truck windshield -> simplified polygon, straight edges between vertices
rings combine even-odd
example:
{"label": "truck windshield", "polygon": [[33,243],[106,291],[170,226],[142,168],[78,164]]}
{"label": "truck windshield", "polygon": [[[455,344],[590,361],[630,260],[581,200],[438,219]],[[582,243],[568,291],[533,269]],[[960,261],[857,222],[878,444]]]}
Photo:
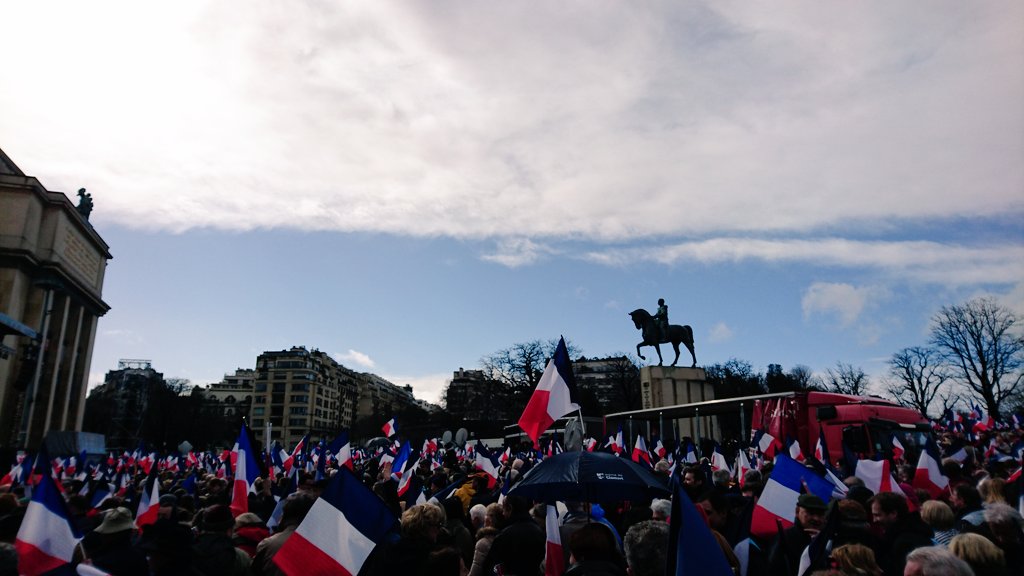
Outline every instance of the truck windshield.
{"label": "truck windshield", "polygon": [[873,451],[882,453],[886,458],[891,458],[893,454],[893,447],[892,438],[897,438],[905,451],[904,460],[911,462],[916,462],[918,456],[932,434],[929,430],[917,429],[910,429],[888,421],[872,419],[868,425]]}

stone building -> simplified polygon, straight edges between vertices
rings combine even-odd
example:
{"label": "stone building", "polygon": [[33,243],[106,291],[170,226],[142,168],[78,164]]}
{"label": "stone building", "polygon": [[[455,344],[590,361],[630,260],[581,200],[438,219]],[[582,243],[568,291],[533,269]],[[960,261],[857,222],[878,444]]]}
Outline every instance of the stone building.
{"label": "stone building", "polygon": [[279,440],[284,446],[292,446],[308,433],[314,438],[333,437],[343,428],[350,428],[356,411],[358,388],[355,381],[344,368],[328,355],[316,349],[309,350],[299,345],[288,350],[263,352],[257,359],[250,414],[251,427],[255,430],[263,430],[267,423],[271,423],[271,440]]}
{"label": "stone building", "polygon": [[92,208],[92,198],[82,189],[78,207],[63,193],[48,191],[35,177],[27,176],[0,150],[0,337],[0,448],[36,448],[49,431],[82,431],[88,380],[98,319],[110,309],[102,299],[102,289],[107,263],[111,258],[108,246],[87,221]]}
{"label": "stone building", "polygon": [[230,417],[240,414],[247,416],[250,412],[256,376],[256,371],[252,369],[237,368],[234,374],[226,374],[221,382],[211,384],[203,390],[204,397],[214,401],[218,412],[223,416]]}
{"label": "stone building", "polygon": [[106,404],[102,426],[93,431],[105,434],[107,447],[112,450],[130,450],[135,448],[143,436],[144,416],[149,408],[152,393],[157,389],[167,386],[163,374],[154,370],[149,360],[139,360],[123,359],[118,361],[118,369],[107,372],[103,383],[92,392],[94,396]]}
{"label": "stone building", "polygon": [[629,358],[622,356],[617,357],[597,358],[590,359],[581,357],[572,362],[574,377],[578,388],[589,390],[596,398],[602,409],[604,414],[640,408],[640,370]]}
{"label": "stone building", "polygon": [[413,395],[411,385],[399,386],[377,375],[370,373],[358,373],[345,369],[357,384],[359,395],[355,420],[371,417],[380,417],[382,424],[395,413],[410,407],[419,405]]}
{"label": "stone building", "polygon": [[513,418],[510,408],[508,392],[502,384],[488,379],[482,370],[466,370],[460,367],[459,370],[453,372],[453,377],[447,388],[445,396],[445,405],[448,412],[462,421],[471,422],[494,420],[502,422]]}

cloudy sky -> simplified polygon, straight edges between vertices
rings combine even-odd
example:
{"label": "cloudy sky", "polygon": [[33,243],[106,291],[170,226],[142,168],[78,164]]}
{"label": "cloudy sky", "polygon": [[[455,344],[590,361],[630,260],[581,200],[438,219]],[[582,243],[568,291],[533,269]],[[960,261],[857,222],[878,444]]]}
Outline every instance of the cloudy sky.
{"label": "cloudy sky", "polygon": [[113,307],[100,323],[92,367],[94,383],[121,358],[147,358],[164,374],[208,383],[239,367],[253,367],[258,353],[300,345],[322,349],[352,368],[379,373],[431,400],[458,367],[476,368],[481,357],[518,341],[568,337],[589,357],[632,351],[640,338],[625,314],[668,300],[671,321],[693,325],[701,365],[740,357],[762,371],[768,363],[804,364],[819,372],[842,360],[879,376],[893,351],[926,342],[929,319],[940,307],[987,294],[1024,313],[1024,3],[1016,2],[533,2],[0,2],[9,25],[0,37],[0,146],[27,173],[69,196],[83,186],[94,196],[93,224],[112,249],[103,298]]}

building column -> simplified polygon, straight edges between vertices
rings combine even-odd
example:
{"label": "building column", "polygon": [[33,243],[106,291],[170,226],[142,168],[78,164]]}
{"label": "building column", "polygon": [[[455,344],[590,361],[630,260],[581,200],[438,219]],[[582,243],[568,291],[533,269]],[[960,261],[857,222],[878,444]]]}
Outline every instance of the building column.
{"label": "building column", "polygon": [[46,289],[42,307],[42,326],[40,332],[40,344],[37,356],[35,370],[30,388],[26,393],[25,397],[21,428],[17,444],[23,448],[29,448],[29,436],[39,384],[43,367],[43,361],[47,352],[46,348],[54,293],[53,289]]}
{"label": "building column", "polygon": [[65,295],[63,309],[61,315],[60,328],[56,338],[57,344],[49,390],[47,401],[47,407],[40,438],[44,438],[49,431],[52,418],[55,397],[57,396],[57,388],[63,366],[64,346],[66,334],[68,315],[70,310],[71,300],[70,296]]}
{"label": "building column", "polygon": [[70,406],[72,389],[76,386],[76,371],[78,366],[79,352],[83,319],[86,313],[84,307],[80,304],[76,304],[76,313],[77,319],[74,334],[74,340],[72,344],[72,356],[69,367],[66,380],[65,394],[62,413],[58,425],[58,429],[63,430],[68,429],[68,417]]}
{"label": "building column", "polygon": [[91,358],[93,351],[98,317],[91,313],[88,313],[87,328],[89,335],[85,343],[83,354],[83,376],[79,383],[78,404],[77,416],[75,422],[74,431],[81,431],[83,424],[88,384],[89,372],[91,365]]}

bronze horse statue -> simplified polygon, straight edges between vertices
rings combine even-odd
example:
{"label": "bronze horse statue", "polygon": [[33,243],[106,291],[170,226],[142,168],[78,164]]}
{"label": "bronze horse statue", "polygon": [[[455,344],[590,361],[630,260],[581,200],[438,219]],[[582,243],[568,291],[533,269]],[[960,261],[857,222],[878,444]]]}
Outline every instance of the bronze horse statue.
{"label": "bronze horse statue", "polygon": [[693,361],[692,367],[696,368],[696,359],[694,347],[693,329],[688,325],[668,325],[667,337],[660,340],[658,339],[659,331],[653,316],[643,309],[637,309],[629,314],[633,321],[636,328],[642,331],[643,341],[637,345],[637,354],[642,359],[646,359],[640,352],[641,346],[654,346],[659,358],[659,366],[663,364],[660,348],[660,343],[672,343],[676,356],[671,366],[676,366],[680,353],[679,343],[684,344],[690,353]]}

